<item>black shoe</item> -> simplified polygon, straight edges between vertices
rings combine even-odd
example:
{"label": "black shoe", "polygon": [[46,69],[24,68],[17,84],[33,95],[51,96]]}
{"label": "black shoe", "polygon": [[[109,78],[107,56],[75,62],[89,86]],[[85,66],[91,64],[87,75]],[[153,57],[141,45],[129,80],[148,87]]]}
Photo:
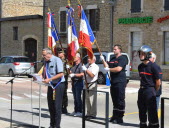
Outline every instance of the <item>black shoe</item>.
{"label": "black shoe", "polygon": [[86,119],[95,119],[97,117],[93,116],[87,116]]}
{"label": "black shoe", "polygon": [[147,124],[140,124],[140,128],[148,128]]}
{"label": "black shoe", "polygon": [[67,108],[62,108],[62,114],[68,114]]}
{"label": "black shoe", "polygon": [[113,122],[115,119],[116,118],[112,116],[109,121],[109,122]]}
{"label": "black shoe", "polygon": [[116,119],[111,122],[115,124],[119,124],[123,123],[123,119],[121,117],[120,119]]}
{"label": "black shoe", "polygon": [[87,115],[85,116],[86,120],[89,116]]}
{"label": "black shoe", "polygon": [[56,126],[49,126],[49,128],[56,128]]}

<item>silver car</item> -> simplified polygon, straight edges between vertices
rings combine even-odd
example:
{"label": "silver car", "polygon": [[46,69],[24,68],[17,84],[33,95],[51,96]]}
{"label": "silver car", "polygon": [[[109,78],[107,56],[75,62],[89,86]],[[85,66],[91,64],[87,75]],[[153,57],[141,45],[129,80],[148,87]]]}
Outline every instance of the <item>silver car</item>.
{"label": "silver car", "polygon": [[0,75],[9,75],[10,77],[14,77],[14,76],[19,74],[24,75],[28,75],[29,78],[31,76],[28,74],[31,74],[35,72],[34,63],[32,63],[30,62],[28,57],[24,56],[3,56],[0,60]]}

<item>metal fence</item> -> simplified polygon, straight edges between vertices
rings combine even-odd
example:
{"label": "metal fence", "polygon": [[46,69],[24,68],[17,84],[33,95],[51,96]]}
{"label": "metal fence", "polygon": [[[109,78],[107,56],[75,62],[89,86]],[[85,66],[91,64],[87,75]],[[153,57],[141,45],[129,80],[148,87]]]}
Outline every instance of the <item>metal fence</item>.
{"label": "metal fence", "polygon": [[[97,120],[92,120],[86,119],[85,114],[85,103],[86,91],[90,89],[83,89],[83,105],[82,120],[82,128],[85,128],[86,124],[85,126],[85,122],[86,120],[94,123],[105,125],[105,128],[109,128],[109,92],[101,91],[94,91],[94,92],[98,93],[97,92],[105,93],[106,94],[105,101],[105,109],[106,107],[105,112],[105,116],[104,121],[106,122],[102,122]],[[91,90],[89,91],[93,91],[94,90]]]}
{"label": "metal fence", "polygon": [[169,100],[169,98],[163,97],[161,99],[161,128],[164,128],[164,110],[165,112],[164,104],[164,100]]}

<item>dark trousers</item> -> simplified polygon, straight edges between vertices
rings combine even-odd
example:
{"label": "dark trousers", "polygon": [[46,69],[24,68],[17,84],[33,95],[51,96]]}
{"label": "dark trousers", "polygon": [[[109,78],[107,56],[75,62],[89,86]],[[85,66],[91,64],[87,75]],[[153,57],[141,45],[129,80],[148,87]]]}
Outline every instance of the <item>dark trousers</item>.
{"label": "dark trousers", "polygon": [[142,124],[146,124],[147,122],[147,112],[148,114],[149,128],[159,128],[158,116],[157,113],[156,98],[156,92],[154,87],[150,87],[146,88],[140,88],[138,94],[138,103],[137,101],[138,105],[139,113],[140,125]]}
{"label": "dark trousers", "polygon": [[62,108],[65,109],[67,108],[68,104],[68,98],[67,94],[68,84],[68,77],[67,76],[63,76],[65,77],[65,85],[63,97]]}
{"label": "dark trousers", "polygon": [[79,112],[82,113],[82,98],[81,98],[83,87],[83,80],[79,81],[72,81],[72,89],[74,100],[74,110],[75,112]]}
{"label": "dark trousers", "polygon": [[65,87],[64,82],[61,83],[56,87],[55,92],[56,93],[55,96],[55,100],[53,100],[53,89],[50,87],[48,87],[47,97],[49,110],[50,116],[50,125],[52,126],[56,126],[56,128],[60,128],[61,117],[62,111],[62,102],[64,89]]}
{"label": "dark trousers", "polygon": [[110,91],[112,99],[113,105],[113,119],[116,119],[123,118],[125,110],[125,94],[126,82],[121,82],[119,83],[111,84]]}

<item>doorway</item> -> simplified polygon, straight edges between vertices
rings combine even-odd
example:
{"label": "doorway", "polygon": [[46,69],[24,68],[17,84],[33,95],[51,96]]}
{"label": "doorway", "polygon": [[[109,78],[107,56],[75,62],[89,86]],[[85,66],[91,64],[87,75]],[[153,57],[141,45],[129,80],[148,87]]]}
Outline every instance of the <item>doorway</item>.
{"label": "doorway", "polygon": [[[33,62],[37,61],[37,40],[36,40],[32,38],[29,38],[25,40],[24,43],[24,49],[25,47],[24,55],[30,58],[30,61]],[[35,64],[35,71],[37,71],[37,67]]]}

